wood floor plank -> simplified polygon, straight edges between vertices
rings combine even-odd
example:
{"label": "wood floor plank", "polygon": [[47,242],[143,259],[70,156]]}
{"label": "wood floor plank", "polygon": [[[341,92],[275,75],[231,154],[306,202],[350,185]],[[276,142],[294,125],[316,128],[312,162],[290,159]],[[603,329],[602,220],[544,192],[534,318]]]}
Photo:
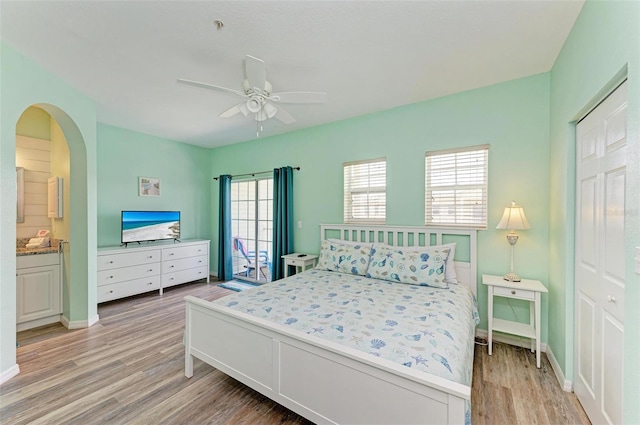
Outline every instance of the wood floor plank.
{"label": "wood floor plank", "polygon": [[[188,380],[184,375],[184,352],[183,339],[185,312],[184,297],[188,295],[211,300],[233,293],[212,283],[199,282],[170,288],[161,296],[156,292],[98,305],[99,322],[88,329],[70,330],[54,325],[18,333],[17,359],[22,373],[0,386],[0,423],[9,425],[33,423],[90,425],[153,424],[216,424],[220,425],[259,424],[269,425],[286,424],[309,425],[309,421],[199,360],[194,360],[194,376]],[[562,391],[544,354],[541,370],[535,367],[535,356],[527,350],[502,344],[495,344],[493,356],[488,356],[486,346],[477,345],[475,351],[472,391],[472,424],[477,425],[546,423],[551,424],[590,424],[574,395]]]}

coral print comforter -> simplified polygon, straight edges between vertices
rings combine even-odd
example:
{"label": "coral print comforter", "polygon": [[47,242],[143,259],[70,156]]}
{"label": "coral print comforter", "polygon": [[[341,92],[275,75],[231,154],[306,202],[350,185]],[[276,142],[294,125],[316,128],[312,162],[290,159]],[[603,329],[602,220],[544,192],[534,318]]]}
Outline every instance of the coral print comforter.
{"label": "coral print comforter", "polygon": [[329,340],[385,359],[466,385],[471,385],[474,331],[479,319],[475,298],[469,289],[461,285],[452,284],[449,289],[444,289],[390,282],[366,277],[329,271],[311,270],[291,277],[218,299],[215,303],[277,323],[320,338]]}

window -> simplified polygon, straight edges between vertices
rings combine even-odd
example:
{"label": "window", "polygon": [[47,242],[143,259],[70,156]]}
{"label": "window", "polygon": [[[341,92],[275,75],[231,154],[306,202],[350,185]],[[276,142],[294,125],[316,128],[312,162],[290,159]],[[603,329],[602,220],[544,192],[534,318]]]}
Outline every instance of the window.
{"label": "window", "polygon": [[487,228],[488,153],[489,145],[484,145],[467,148],[427,152],[425,159],[425,221],[428,226]]}
{"label": "window", "polygon": [[344,223],[352,223],[385,224],[386,216],[386,157],[372,160],[344,163]]}

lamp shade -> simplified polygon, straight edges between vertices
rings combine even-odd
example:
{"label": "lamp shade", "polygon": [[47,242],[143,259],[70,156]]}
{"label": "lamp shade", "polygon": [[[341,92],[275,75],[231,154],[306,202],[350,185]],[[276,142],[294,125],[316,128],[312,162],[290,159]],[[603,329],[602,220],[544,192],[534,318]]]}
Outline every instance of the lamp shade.
{"label": "lamp shade", "polygon": [[525,216],[523,207],[517,206],[513,201],[510,207],[505,208],[504,213],[499,223],[496,228],[499,229],[518,230],[527,229],[531,228]]}

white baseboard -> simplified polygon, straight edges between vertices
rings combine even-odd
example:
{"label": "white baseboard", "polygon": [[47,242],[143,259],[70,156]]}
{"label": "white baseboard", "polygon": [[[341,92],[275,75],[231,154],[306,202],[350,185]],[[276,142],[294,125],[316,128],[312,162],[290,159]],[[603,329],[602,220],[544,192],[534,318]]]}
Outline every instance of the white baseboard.
{"label": "white baseboard", "polygon": [[7,370],[0,373],[0,385],[12,378],[20,373],[19,366],[20,365],[16,364]]}
{"label": "white baseboard", "polygon": [[78,321],[69,321],[69,319],[63,315],[61,317],[61,322],[66,328],[71,330],[76,329],[82,329],[87,328],[91,326],[99,321],[99,315],[96,315],[88,320]]}
{"label": "white baseboard", "polygon": [[573,390],[572,385],[572,381],[566,379],[559,364],[552,351],[551,347],[547,346],[547,350],[546,353],[558,381],[563,391],[568,392],[572,392]]}
{"label": "white baseboard", "polygon": [[[531,349],[531,343],[529,338],[520,337],[506,334],[499,333],[494,331],[493,336],[493,340],[498,342],[505,343],[511,345]],[[480,329],[476,328],[476,337],[488,339],[488,330]],[[546,352],[548,346],[544,343],[541,343],[541,352]]]}

